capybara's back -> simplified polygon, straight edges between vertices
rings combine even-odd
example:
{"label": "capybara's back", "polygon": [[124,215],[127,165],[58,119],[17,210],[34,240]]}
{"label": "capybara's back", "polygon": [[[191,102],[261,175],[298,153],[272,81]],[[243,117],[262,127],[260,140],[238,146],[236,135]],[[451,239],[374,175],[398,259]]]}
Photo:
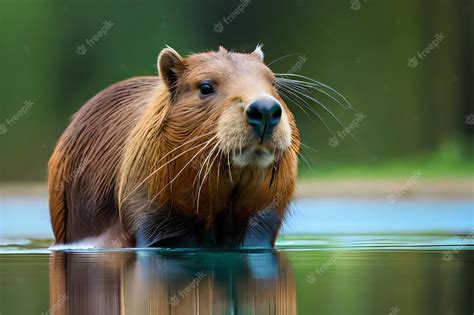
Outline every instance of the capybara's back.
{"label": "capybara's back", "polygon": [[48,165],[49,189],[49,204],[53,230],[57,243],[69,243],[99,235],[110,228],[119,228],[115,186],[117,179],[121,158],[126,140],[130,132],[135,125],[143,108],[147,103],[160,83],[159,77],[136,77],[114,84],[101,92],[87,102],[74,116],[71,122],[59,140]]}

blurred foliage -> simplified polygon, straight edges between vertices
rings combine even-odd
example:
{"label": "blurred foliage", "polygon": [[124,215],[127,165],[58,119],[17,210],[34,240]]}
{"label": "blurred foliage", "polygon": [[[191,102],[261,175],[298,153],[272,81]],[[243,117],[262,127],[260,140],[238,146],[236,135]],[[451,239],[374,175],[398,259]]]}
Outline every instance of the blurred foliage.
{"label": "blurred foliage", "polygon": [[[337,89],[366,117],[352,133],[357,140],[347,137],[340,139],[337,147],[330,147],[327,140],[343,128],[322,107],[316,107],[332,133],[314,116],[307,116],[291,102],[305,146],[304,155],[311,167],[301,163],[302,176],[334,174],[333,170],[346,175],[365,176],[373,169],[383,176],[409,173],[415,168],[430,168],[434,175],[472,175],[472,131],[474,126],[466,123],[466,116],[473,112],[473,0],[450,1],[446,0],[361,1],[333,1],[329,0],[265,1],[247,0],[241,13],[230,16],[244,1],[128,1],[120,0],[92,1],[0,0],[0,25],[2,73],[0,80],[0,123],[7,127],[6,133],[0,136],[1,148],[0,180],[45,180],[47,161],[59,136],[67,125],[72,114],[93,95],[112,83],[134,76],[156,74],[156,56],[166,44],[185,54],[216,48],[220,45],[238,51],[251,51],[257,43],[264,43],[267,63],[287,54],[298,53],[271,64],[274,72],[288,72],[303,55],[307,60],[296,73],[312,77]],[[408,60],[427,47],[440,32],[445,38],[419,62],[417,67],[408,67]],[[346,126],[353,120],[355,114],[326,99],[325,103]],[[82,55],[77,53],[77,48],[98,33],[108,20],[114,24]],[[26,100],[32,100],[33,106],[10,126],[7,122],[19,112]],[[222,32],[214,31],[215,24],[222,22]],[[446,143],[452,147],[445,150]]]}
{"label": "blurred foliage", "polygon": [[311,165],[301,168],[300,177],[306,179],[324,177],[324,178],[363,177],[377,178],[392,177],[409,178],[413,172],[420,171],[422,175],[422,179],[432,178],[451,177],[463,178],[474,176],[474,164],[471,158],[465,155],[460,142],[455,142],[451,141],[440,145],[440,149],[434,152],[422,153],[412,156],[401,157],[394,159],[387,158],[386,160],[375,163],[351,163],[326,165],[320,168],[316,168]]}

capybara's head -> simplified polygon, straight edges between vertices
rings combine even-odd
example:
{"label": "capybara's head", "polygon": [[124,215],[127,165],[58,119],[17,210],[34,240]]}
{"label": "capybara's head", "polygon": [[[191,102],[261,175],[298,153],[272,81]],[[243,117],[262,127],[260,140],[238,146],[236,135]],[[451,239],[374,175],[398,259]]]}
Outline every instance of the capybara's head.
{"label": "capybara's head", "polygon": [[[226,157],[234,167],[268,168],[280,159],[283,153],[293,145],[299,146],[296,125],[292,114],[275,87],[275,76],[269,67],[265,65],[263,53],[259,45],[256,50],[249,54],[231,52],[221,47],[218,51],[194,54],[184,58],[171,48],[164,49],[160,54],[158,60],[159,71],[171,94],[172,106],[166,125],[177,134],[196,132],[200,135],[205,135],[202,140],[212,140],[203,152],[213,152],[209,159],[213,158],[218,153]],[[198,164],[206,162],[206,155],[203,155]],[[202,143],[205,141],[197,141],[193,144]]]}

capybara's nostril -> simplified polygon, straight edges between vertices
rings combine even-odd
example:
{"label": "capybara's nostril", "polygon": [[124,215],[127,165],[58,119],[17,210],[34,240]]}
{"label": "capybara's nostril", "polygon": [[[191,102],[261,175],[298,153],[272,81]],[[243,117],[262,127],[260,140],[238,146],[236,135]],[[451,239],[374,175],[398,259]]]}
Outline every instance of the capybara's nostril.
{"label": "capybara's nostril", "polygon": [[257,136],[262,140],[267,137],[271,135],[274,128],[279,122],[281,118],[282,112],[281,105],[275,99],[271,98],[261,98],[253,101],[248,107],[246,111],[247,121],[254,131]]}

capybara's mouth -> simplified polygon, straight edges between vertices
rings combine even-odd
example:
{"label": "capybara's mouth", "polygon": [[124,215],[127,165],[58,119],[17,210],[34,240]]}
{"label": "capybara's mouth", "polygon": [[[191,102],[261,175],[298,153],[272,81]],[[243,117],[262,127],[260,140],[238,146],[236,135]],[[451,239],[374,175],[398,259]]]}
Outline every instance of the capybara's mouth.
{"label": "capybara's mouth", "polygon": [[259,145],[251,145],[244,148],[233,154],[232,159],[235,165],[241,167],[252,165],[260,167],[267,167],[274,162],[275,158],[275,148],[267,145]]}

